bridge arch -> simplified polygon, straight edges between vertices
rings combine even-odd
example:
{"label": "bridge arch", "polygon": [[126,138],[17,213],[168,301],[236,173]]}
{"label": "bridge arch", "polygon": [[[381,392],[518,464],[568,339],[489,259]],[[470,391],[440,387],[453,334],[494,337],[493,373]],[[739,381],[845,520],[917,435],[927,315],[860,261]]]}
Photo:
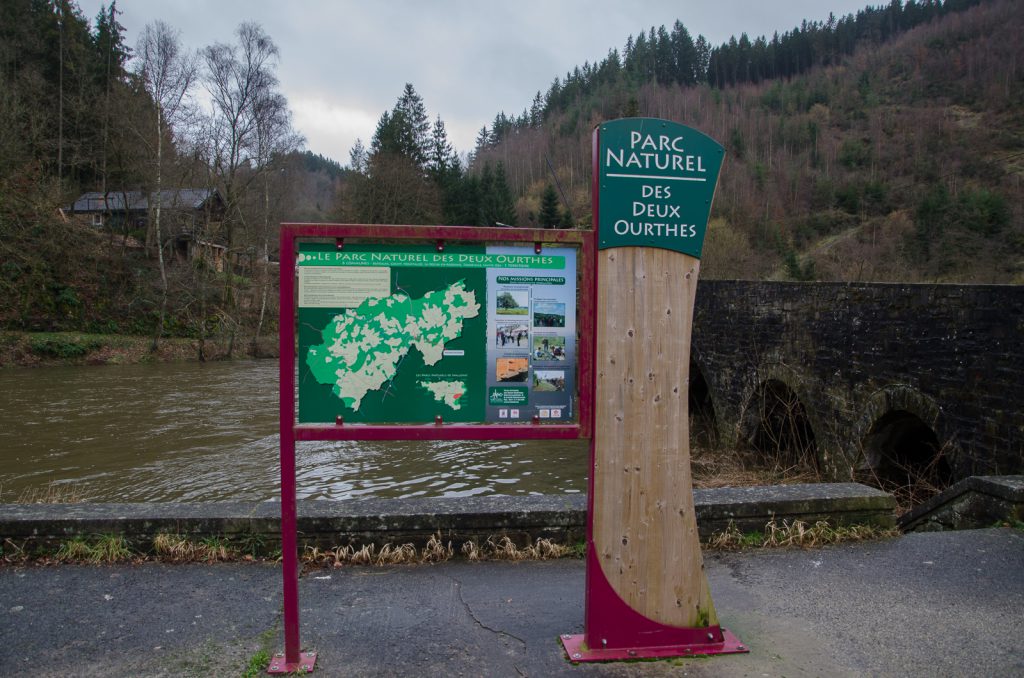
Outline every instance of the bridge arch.
{"label": "bridge arch", "polygon": [[688,409],[690,420],[690,432],[691,438],[697,445],[706,444],[710,446],[718,440],[718,420],[714,397],[711,390],[704,371],[696,360],[691,359],[689,371]]}
{"label": "bridge arch", "polygon": [[809,401],[790,385],[794,380],[778,370],[769,369],[763,371],[756,383],[749,391],[739,423],[739,441],[741,446],[752,452],[760,463],[782,469],[801,467],[820,472],[819,447],[813,413],[804,405]]}
{"label": "bridge arch", "polygon": [[942,420],[941,410],[934,400],[908,385],[897,384],[886,387],[874,393],[867,402],[863,414],[854,426],[853,442],[860,447],[856,452],[858,477],[888,490],[908,494],[908,500],[919,502],[930,494],[945,488],[953,481],[957,458],[956,447],[951,436],[946,433]]}

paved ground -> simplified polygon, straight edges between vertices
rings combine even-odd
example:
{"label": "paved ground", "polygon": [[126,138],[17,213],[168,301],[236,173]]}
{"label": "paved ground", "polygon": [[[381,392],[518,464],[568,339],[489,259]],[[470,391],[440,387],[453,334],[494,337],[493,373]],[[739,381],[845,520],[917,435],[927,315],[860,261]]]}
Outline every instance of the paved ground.
{"label": "paved ground", "polygon": [[[318,676],[414,675],[489,676],[861,676],[1024,676],[1024,532],[1007,528],[950,533],[913,534],[890,541],[806,551],[779,550],[709,555],[707,568],[716,605],[724,624],[750,646],[752,654],[702,659],[573,666],[564,660],[556,635],[582,631],[584,566],[581,561],[475,564],[456,561],[445,565],[327,570],[306,574],[300,584],[303,644],[319,652]],[[277,566],[250,564],[180,566],[148,564],[140,566],[94,567],[0,568],[0,675],[65,676],[238,676],[261,645],[280,649],[280,578]]]}

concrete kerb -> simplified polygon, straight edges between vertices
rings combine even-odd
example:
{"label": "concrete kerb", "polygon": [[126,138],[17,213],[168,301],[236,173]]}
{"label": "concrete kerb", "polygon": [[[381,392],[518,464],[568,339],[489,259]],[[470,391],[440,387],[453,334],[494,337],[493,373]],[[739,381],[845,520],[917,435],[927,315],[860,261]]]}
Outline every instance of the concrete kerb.
{"label": "concrete kerb", "polygon": [[[586,497],[581,494],[531,496],[348,500],[344,501],[304,500],[298,502],[299,547],[316,546],[410,544],[421,548],[435,533],[455,544],[507,535],[521,547],[542,537],[566,544],[583,543],[586,530]],[[67,504],[0,504],[0,541],[7,540],[28,552],[52,550],[75,536],[121,535],[138,547],[148,548],[157,534],[176,534],[195,539],[210,537],[257,538],[268,548],[277,548],[280,536],[280,504],[275,502],[219,502],[215,503]],[[732,521],[741,531],[761,531],[770,520],[828,521],[832,525],[864,524],[885,527],[895,526],[895,502],[891,495],[863,485],[843,483],[695,490],[694,496],[700,534],[704,538],[726,529]]]}

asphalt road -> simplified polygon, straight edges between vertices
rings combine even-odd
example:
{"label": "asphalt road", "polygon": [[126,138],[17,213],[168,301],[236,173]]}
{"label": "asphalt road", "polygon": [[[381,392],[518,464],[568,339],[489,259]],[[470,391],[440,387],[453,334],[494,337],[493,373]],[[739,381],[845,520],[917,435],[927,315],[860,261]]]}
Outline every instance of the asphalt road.
{"label": "asphalt road", "polygon": [[[568,664],[557,641],[558,634],[582,632],[585,568],[580,560],[513,563],[467,563],[372,568],[350,567],[310,572],[300,582],[303,645],[318,652],[317,675],[328,676],[930,676],[1023,676],[1024,667],[1024,532],[1007,528],[949,533],[912,534],[888,541],[811,550],[759,550],[706,556],[711,589],[722,623],[750,647],[751,654],[712,658],[590,665]],[[260,646],[281,649],[281,578],[276,565],[242,563],[215,565],[0,567],[0,675],[65,676],[238,676]]]}

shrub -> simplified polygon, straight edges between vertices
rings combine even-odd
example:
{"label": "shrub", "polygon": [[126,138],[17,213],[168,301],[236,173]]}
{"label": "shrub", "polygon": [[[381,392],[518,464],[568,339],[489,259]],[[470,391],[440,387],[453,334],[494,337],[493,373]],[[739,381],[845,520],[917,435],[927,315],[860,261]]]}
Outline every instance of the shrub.
{"label": "shrub", "polygon": [[102,339],[98,338],[73,335],[67,336],[59,336],[42,334],[31,338],[29,344],[32,351],[39,355],[62,359],[81,358],[91,351],[100,348],[103,344]]}
{"label": "shrub", "polygon": [[985,189],[972,190],[966,189],[960,193],[957,200],[955,217],[966,229],[988,236],[999,234],[1008,224],[1010,219],[1010,211],[1005,199],[1001,194]]}

